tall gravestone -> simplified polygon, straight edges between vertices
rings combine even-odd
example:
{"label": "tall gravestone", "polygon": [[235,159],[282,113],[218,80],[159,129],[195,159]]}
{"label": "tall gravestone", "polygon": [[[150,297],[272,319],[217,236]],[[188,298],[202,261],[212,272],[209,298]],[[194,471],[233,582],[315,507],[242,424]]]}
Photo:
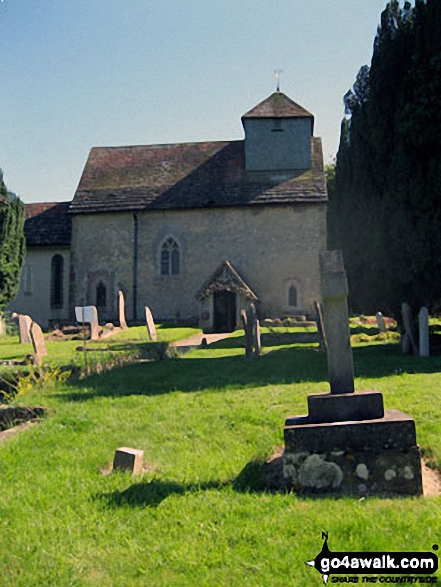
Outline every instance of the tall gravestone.
{"label": "tall gravestone", "polygon": [[323,312],[321,304],[316,301],[315,300],[314,304],[316,312],[316,321],[319,340],[319,349],[322,351],[326,351],[327,346],[326,343],[326,336],[323,317]]}
{"label": "tall gravestone", "polygon": [[427,307],[421,307],[419,314],[419,355],[422,357],[427,357],[430,355],[429,332],[429,313]]}
{"label": "tall gravestone", "polygon": [[420,452],[416,442],[415,422],[397,409],[384,411],[382,394],[375,391],[354,392],[353,365],[348,322],[347,295],[347,285],[341,252],[323,252],[320,259],[324,320],[326,332],[328,369],[330,382],[330,393],[308,396],[308,415],[287,418],[284,429],[285,447],[283,458],[283,474],[286,486],[300,490],[322,493],[349,493],[357,495],[391,493],[417,495],[422,493]]}
{"label": "tall gravestone", "polygon": [[148,306],[145,306],[146,324],[147,329],[150,339],[150,340],[155,341],[157,340],[157,336],[156,329],[152,313]]}
{"label": "tall gravestone", "polygon": [[380,332],[381,333],[387,332],[386,331],[386,327],[384,317],[382,313],[381,312],[377,312],[376,315],[376,319],[378,328]]}
{"label": "tall gravestone", "polygon": [[125,314],[125,302],[124,295],[122,291],[118,291],[118,304],[119,318],[120,326],[123,330],[128,328],[126,321]]}
{"label": "tall gravestone", "polygon": [[75,307],[75,311],[76,319],[79,323],[89,323],[91,331],[91,340],[98,340],[100,335],[100,329],[98,319],[98,315],[97,310],[95,306],[81,306],[79,307]]}
{"label": "tall gravestone", "polygon": [[403,353],[408,354],[418,355],[418,349],[414,330],[412,312],[409,304],[405,302],[401,306],[403,322],[404,329],[404,333],[402,339],[402,347]]}
{"label": "tall gravestone", "polygon": [[246,358],[251,358],[260,356],[261,352],[261,345],[260,324],[257,315],[255,306],[252,302],[246,311],[244,310],[241,311],[241,316],[245,333],[245,354]]}
{"label": "tall gravestone", "polygon": [[11,318],[18,319],[19,323],[19,338],[21,344],[26,344],[31,343],[30,331],[31,323],[32,325],[32,320],[30,316],[16,313],[13,313]]}
{"label": "tall gravestone", "polygon": [[32,341],[34,353],[34,359],[37,365],[41,364],[41,360],[43,356],[47,355],[47,352],[44,337],[40,326],[36,322],[31,322],[30,331],[30,336]]}

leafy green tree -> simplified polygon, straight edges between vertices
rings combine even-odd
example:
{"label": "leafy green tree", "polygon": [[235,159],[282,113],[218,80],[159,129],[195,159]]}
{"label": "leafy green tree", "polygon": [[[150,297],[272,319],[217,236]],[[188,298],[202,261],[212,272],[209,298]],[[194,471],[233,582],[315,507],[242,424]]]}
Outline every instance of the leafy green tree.
{"label": "leafy green tree", "polygon": [[20,273],[25,251],[24,224],[24,206],[19,198],[7,190],[3,180],[3,175],[0,170],[0,308],[4,307],[15,295],[19,287]]}

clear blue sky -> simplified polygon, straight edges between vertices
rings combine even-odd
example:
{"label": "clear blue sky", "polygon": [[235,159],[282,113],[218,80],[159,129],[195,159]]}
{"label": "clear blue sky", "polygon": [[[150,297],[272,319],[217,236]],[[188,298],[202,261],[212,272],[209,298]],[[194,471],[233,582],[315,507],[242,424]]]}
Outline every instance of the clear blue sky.
{"label": "clear blue sky", "polygon": [[323,137],[325,162],[329,161],[337,150],[343,108],[342,97],[351,86],[360,67],[371,60],[373,40],[386,0],[2,0],[0,4],[0,127],[1,131],[0,162],[7,187],[20,195],[25,202],[70,200],[74,196],[90,147],[238,139],[243,138],[240,116],[275,90],[274,69],[282,69],[281,90],[315,115],[315,135]]}

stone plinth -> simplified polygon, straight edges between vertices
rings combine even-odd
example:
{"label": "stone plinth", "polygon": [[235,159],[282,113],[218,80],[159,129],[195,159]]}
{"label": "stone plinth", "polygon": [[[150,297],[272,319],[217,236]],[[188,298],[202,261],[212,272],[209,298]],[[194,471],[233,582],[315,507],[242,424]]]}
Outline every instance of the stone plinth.
{"label": "stone plinth", "polygon": [[381,393],[376,391],[363,391],[350,394],[321,394],[309,395],[307,399],[308,403],[309,422],[338,422],[352,420],[367,420],[383,418],[384,414],[383,398]]}
{"label": "stone plinth", "polygon": [[326,423],[312,423],[309,416],[301,416],[288,419],[284,430],[285,448],[283,459],[283,469],[285,481],[288,486],[299,490],[325,493],[346,493],[360,495],[390,493],[408,495],[422,495],[421,456],[416,441],[415,422],[405,414],[397,410],[387,410],[383,418],[373,420],[345,421]]}
{"label": "stone plinth", "polygon": [[138,473],[142,471],[143,454],[142,450],[125,447],[121,447],[116,450],[113,463],[113,470],[120,470],[129,471],[134,474]]}

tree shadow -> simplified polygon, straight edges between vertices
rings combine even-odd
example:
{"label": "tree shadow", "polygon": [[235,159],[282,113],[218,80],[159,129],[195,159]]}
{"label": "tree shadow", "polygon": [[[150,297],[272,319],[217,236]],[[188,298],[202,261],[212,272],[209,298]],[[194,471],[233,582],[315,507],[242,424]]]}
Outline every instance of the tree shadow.
{"label": "tree shadow", "polygon": [[[61,400],[82,402],[98,397],[120,397],[132,395],[154,396],[176,391],[188,392],[201,391],[206,389],[222,391],[232,387],[241,388],[254,388],[268,385],[289,384],[304,382],[326,382],[328,378],[327,374],[326,355],[311,347],[300,347],[288,348],[284,347],[273,351],[257,359],[245,360],[244,356],[216,357],[183,357],[176,359],[128,365],[80,380],[71,380],[68,384],[76,389],[70,393],[62,392],[58,396]],[[353,348],[355,377],[378,378],[406,373],[435,373],[441,371],[441,356],[425,358],[403,355],[398,345],[386,344]]]}
{"label": "tree shadow", "polygon": [[326,357],[310,348],[304,348],[292,353],[292,349],[280,349],[257,359],[245,360],[244,356],[197,358],[182,357],[178,359],[145,363],[126,366],[81,380],[72,380],[68,383],[79,391],[63,392],[57,396],[64,401],[85,401],[98,397],[120,397],[130,395],[154,396],[175,391],[191,392],[212,389],[219,391],[232,387],[245,387],[250,388],[268,385],[292,383],[303,381],[326,381]]}

